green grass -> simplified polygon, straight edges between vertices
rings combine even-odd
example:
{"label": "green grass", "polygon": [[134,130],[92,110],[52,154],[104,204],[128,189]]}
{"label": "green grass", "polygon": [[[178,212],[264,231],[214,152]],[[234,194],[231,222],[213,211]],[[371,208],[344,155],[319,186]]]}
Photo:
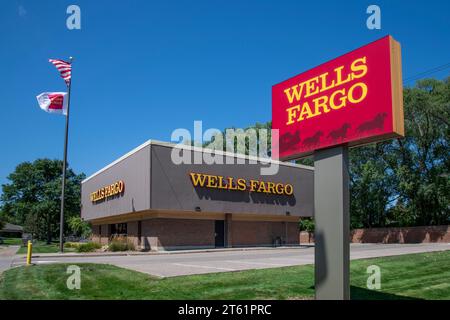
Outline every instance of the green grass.
{"label": "green grass", "polygon": [[0,245],[22,245],[22,239],[20,238],[3,238],[3,243],[1,244]]}
{"label": "green grass", "polygon": [[[33,244],[32,250],[33,254],[38,253],[55,253],[59,252],[59,243],[52,243],[48,244],[44,241],[38,241],[34,243]],[[27,254],[27,247],[25,246],[21,246],[19,250],[18,249],[17,254]],[[64,251],[71,252],[75,251],[75,249],[73,248],[65,248]]]}
{"label": "green grass", "polygon": [[[81,290],[69,290],[66,286],[67,275],[66,270],[68,263],[14,268],[4,272],[0,281],[0,299],[312,299],[314,294],[313,279],[313,269],[312,265],[201,275],[187,276],[159,279],[140,273],[109,265],[95,264],[78,264],[81,268]],[[352,299],[450,299],[450,251],[399,256],[351,261],[351,291]],[[371,264],[379,265],[382,273],[382,288],[378,292],[366,289],[367,274],[366,269]]]}

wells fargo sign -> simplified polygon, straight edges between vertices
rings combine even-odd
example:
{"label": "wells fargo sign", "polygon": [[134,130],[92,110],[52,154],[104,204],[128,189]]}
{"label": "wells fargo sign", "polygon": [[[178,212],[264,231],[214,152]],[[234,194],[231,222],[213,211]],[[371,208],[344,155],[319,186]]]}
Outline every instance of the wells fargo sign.
{"label": "wells fargo sign", "polygon": [[194,187],[201,187],[226,190],[232,190],[253,192],[280,195],[286,195],[291,196],[295,190],[291,184],[286,184],[273,182],[269,182],[251,179],[247,180],[243,178],[237,178],[229,177],[225,178],[222,176],[198,173],[190,173],[191,180]]}
{"label": "wells fargo sign", "polygon": [[279,145],[279,156],[282,161],[309,155],[315,150],[342,144],[353,146],[400,136],[404,136],[403,117],[403,107],[400,45],[390,35],[273,86],[272,91],[272,127],[279,130],[279,141],[272,141],[273,146]]}
{"label": "wells fargo sign", "polygon": [[124,192],[125,185],[123,181],[121,180],[118,181],[107,186],[101,188],[96,191],[91,193],[90,196],[91,202],[97,202],[120,194]]}

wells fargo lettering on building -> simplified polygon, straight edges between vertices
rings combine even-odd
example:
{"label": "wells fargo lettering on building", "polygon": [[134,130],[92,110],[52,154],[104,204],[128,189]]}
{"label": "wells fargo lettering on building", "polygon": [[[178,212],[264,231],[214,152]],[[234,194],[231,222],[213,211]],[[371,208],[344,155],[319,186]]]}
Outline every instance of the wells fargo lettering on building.
{"label": "wells fargo lettering on building", "polygon": [[91,203],[92,202],[97,202],[123,193],[124,191],[125,186],[124,181],[120,180],[107,186],[101,188],[90,194]]}
{"label": "wells fargo lettering on building", "polygon": [[272,88],[272,128],[279,130],[279,140],[273,135],[272,147],[279,149],[279,159],[284,160],[294,159],[312,154],[314,150],[326,148],[341,144],[351,146],[404,136],[400,44],[390,36],[385,37],[275,85]]}
{"label": "wells fargo lettering on building", "polygon": [[293,195],[294,189],[291,184],[287,184],[257,180],[252,179],[248,180],[243,178],[223,177],[223,176],[198,173],[189,173],[193,187],[201,187],[217,189],[228,190],[244,191],[280,195],[285,195],[289,196]]}

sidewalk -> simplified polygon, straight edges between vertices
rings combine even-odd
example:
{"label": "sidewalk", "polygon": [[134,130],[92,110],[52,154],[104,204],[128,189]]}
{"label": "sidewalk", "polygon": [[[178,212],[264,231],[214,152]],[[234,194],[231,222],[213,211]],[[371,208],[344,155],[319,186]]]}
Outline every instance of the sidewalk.
{"label": "sidewalk", "polygon": [[15,254],[18,250],[20,246],[13,245],[11,246],[4,246],[0,247],[0,274],[4,271],[10,268],[16,256]]}

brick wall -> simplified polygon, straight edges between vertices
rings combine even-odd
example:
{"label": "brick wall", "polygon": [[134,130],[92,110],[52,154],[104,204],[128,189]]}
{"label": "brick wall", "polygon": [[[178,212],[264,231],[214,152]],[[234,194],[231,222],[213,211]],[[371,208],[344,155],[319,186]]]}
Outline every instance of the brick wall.
{"label": "brick wall", "polygon": [[106,225],[93,225],[92,228],[92,233],[91,240],[95,242],[102,244],[100,245],[104,245],[108,244],[109,240],[110,232],[110,227],[107,223]]}
{"label": "brick wall", "polygon": [[279,237],[288,244],[298,244],[298,239],[299,235],[297,223],[293,222],[276,222],[254,221],[233,221],[231,233],[233,246],[249,246],[268,245],[272,245],[277,237]]}
{"label": "brick wall", "polygon": [[313,233],[309,233],[305,231],[301,231],[299,234],[299,240],[300,244],[314,243],[314,235]]}
{"label": "brick wall", "polygon": [[133,243],[135,247],[136,250],[141,248],[138,246],[140,245],[138,235],[138,221],[127,222],[127,240]]}
{"label": "brick wall", "polygon": [[[138,237],[138,221],[128,222],[127,227],[128,239],[134,243],[136,249],[151,250],[190,249],[191,248],[215,248],[215,220],[179,219],[150,219],[141,221],[141,238]],[[225,237],[229,242],[230,246],[272,246],[277,237],[281,238],[285,244],[293,245],[298,244],[299,235],[298,224],[294,222],[239,221],[233,221],[232,217],[228,217],[227,235]],[[110,236],[110,225],[101,225],[101,235],[99,235],[100,227],[98,224],[93,227],[93,233],[92,240],[103,244],[107,244]]]}
{"label": "brick wall", "polygon": [[98,225],[94,225],[93,224],[92,229],[91,241],[95,242],[100,243],[99,227]]}
{"label": "brick wall", "polygon": [[[430,243],[435,242],[450,243],[450,226],[420,226],[418,227],[390,228],[379,228],[355,229],[351,231],[351,242],[356,243]],[[302,231],[300,234],[300,243],[314,242],[313,235],[311,237],[311,241],[308,241],[308,233]]]}
{"label": "brick wall", "polygon": [[299,231],[298,222],[286,222],[287,230],[287,241],[286,243],[290,245],[298,245],[299,243],[299,236],[300,232]]}
{"label": "brick wall", "polygon": [[151,219],[142,221],[142,232],[145,249],[158,250],[176,248],[207,247],[214,247],[215,243],[214,232],[215,224],[214,220],[174,219]]}

